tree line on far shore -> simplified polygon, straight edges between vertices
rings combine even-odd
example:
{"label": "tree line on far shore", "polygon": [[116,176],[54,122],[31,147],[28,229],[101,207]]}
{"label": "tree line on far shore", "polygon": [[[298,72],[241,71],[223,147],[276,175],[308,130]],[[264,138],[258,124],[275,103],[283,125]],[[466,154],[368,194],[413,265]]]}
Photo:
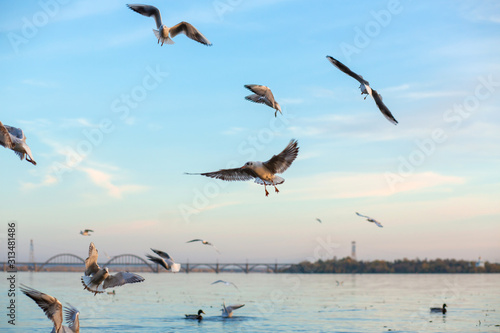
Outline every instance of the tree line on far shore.
{"label": "tree line on far shore", "polygon": [[476,262],[463,260],[447,259],[423,260],[418,259],[412,260],[406,259],[401,259],[393,261],[378,260],[370,261],[358,261],[349,257],[337,260],[336,258],[328,260],[319,260],[313,263],[305,261],[282,270],[283,273],[500,273],[500,264],[485,262],[481,265],[476,265]]}

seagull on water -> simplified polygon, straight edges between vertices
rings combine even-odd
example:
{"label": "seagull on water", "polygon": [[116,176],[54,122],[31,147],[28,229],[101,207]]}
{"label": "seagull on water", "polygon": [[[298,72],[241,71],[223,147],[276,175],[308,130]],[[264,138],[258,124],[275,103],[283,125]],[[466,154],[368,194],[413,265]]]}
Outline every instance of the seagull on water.
{"label": "seagull on water", "polygon": [[90,232],[94,232],[94,231],[90,229],[86,229],[82,231],[80,231],[80,233],[81,235],[86,236],[91,236]]}
{"label": "seagull on water", "polygon": [[162,251],[153,249],[151,247],[151,250],[155,253],[160,256],[160,258],[149,255],[145,255],[149,260],[158,264],[165,268],[165,269],[175,273],[179,272],[181,267],[181,264],[175,263],[174,259],[170,257],[167,253]]}
{"label": "seagull on water", "polygon": [[89,248],[89,255],[85,262],[86,269],[85,271],[85,275],[81,277],[82,284],[84,285],[84,289],[94,293],[95,296],[98,293],[104,293],[104,289],[116,287],[129,283],[134,283],[143,282],[144,278],[136,274],[127,272],[119,272],[111,276],[107,267],[101,268],[97,265],[98,252],[93,242],[91,242]]}
{"label": "seagull on water", "polygon": [[246,304],[242,304],[232,305],[226,307],[225,302],[223,302],[223,308],[221,309],[222,313],[222,317],[229,318],[231,318],[233,315],[233,311],[240,308],[244,306]]}
{"label": "seagull on water", "polygon": [[41,292],[29,287],[23,285],[19,288],[24,294],[34,300],[37,304],[44,312],[47,317],[55,324],[52,332],[59,333],[77,333],[80,331],[79,322],[79,311],[74,307],[69,304],[64,307],[65,316],[64,319],[69,326],[63,326],[63,308],[61,302],[54,297]]}
{"label": "seagull on water", "polygon": [[156,24],[158,30],[152,29],[159,43],[161,40],[161,46],[165,43],[170,44],[174,44],[173,38],[181,33],[184,34],[191,39],[208,46],[213,44],[191,24],[183,21],[172,27],[168,27],[162,23],[160,11],[155,7],[150,5],[134,4],[127,4],[128,8],[142,15],[149,17],[154,17]]}
{"label": "seagull on water", "polygon": [[282,114],[281,108],[279,104],[275,100],[272,92],[268,86],[259,85],[249,84],[251,85],[244,85],[244,87],[252,91],[254,94],[246,96],[245,99],[256,103],[261,103],[266,105],[276,110],[275,113],[276,118],[278,110]]}
{"label": "seagull on water", "polygon": [[238,291],[239,289],[233,282],[221,280],[218,280],[210,284],[214,285],[212,284],[222,283],[227,286],[233,285],[231,286],[234,286]]}
{"label": "seagull on water", "polygon": [[361,94],[366,94],[371,96],[374,100],[377,106],[384,116],[391,122],[396,125],[398,122],[387,107],[382,100],[382,96],[377,93],[377,91],[371,88],[368,81],[364,80],[362,76],[352,72],[349,68],[339,61],[330,56],[327,56],[327,59],[336,67],[343,72],[360,82],[360,86]]}
{"label": "seagull on water", "polygon": [[6,148],[14,151],[19,157],[22,161],[25,157],[26,160],[36,166],[36,162],[33,159],[31,151],[29,147],[26,143],[26,138],[22,129],[5,125],[0,122],[0,145]]}
{"label": "seagull on water", "polygon": [[286,148],[279,154],[274,156],[269,160],[265,162],[255,161],[246,162],[241,168],[227,169],[223,169],[218,171],[205,173],[185,173],[191,175],[201,175],[227,181],[244,181],[254,179],[255,183],[264,185],[265,189],[265,196],[269,195],[266,186],[272,186],[275,188],[275,192],[280,192],[276,186],[277,185],[282,184],[285,180],[275,174],[277,173],[282,173],[288,169],[288,168],[297,157],[299,149],[297,141],[292,139]]}
{"label": "seagull on water", "polygon": [[185,243],[199,242],[203,243],[201,244],[212,246],[220,255],[220,251],[210,242],[205,240],[199,239],[195,239],[188,241]]}
{"label": "seagull on water", "polygon": [[370,222],[374,223],[379,227],[383,227],[381,223],[374,219],[369,217],[370,216],[367,216],[360,214],[357,212],[356,211],[356,215],[358,215],[358,216],[366,218],[368,222]]}

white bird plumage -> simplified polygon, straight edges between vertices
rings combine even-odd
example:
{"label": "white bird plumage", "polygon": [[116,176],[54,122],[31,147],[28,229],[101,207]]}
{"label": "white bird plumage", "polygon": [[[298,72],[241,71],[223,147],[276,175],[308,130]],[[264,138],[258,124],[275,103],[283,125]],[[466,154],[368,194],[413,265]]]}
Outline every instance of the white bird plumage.
{"label": "white bird plumage", "polygon": [[281,108],[278,102],[274,100],[274,95],[269,87],[261,85],[249,84],[251,85],[244,85],[244,87],[248,89],[254,93],[254,94],[246,96],[245,99],[253,102],[258,103],[264,104],[276,110],[275,113],[276,118],[278,110],[282,114]]}
{"label": "white bird plumage", "polygon": [[61,302],[54,297],[24,285],[21,285],[20,290],[27,296],[34,300],[37,304],[44,312],[47,317],[53,322],[54,326],[52,332],[59,333],[79,333],[79,311],[69,303],[64,308],[65,315],[64,320],[67,322],[68,326],[63,326],[63,309]]}
{"label": "white bird plumage", "polygon": [[357,74],[353,72],[346,66],[342,63],[334,58],[330,56],[326,56],[329,61],[337,68],[343,72],[357,80],[360,84],[361,95],[362,94],[370,95],[374,100],[377,106],[383,115],[391,122],[397,126],[398,122],[387,107],[382,101],[382,96],[378,94],[376,90],[372,89],[369,85],[369,82],[365,80],[362,76]]}
{"label": "white bird plumage", "polygon": [[269,195],[266,186],[274,186],[275,192],[279,192],[276,185],[282,184],[285,180],[282,178],[276,175],[276,173],[282,173],[288,169],[288,168],[296,158],[299,151],[298,143],[296,140],[292,139],[285,149],[279,155],[274,155],[271,159],[265,162],[255,161],[248,162],[240,168],[228,169],[223,169],[218,171],[205,173],[185,173],[191,175],[201,175],[227,181],[242,181],[254,179],[255,183],[264,185],[265,189],[265,196]]}
{"label": "white bird plumage", "polygon": [[218,280],[211,283],[212,285],[216,284],[221,283],[227,286],[231,286],[231,285],[235,287],[238,291],[239,289],[233,282],[222,280]]}
{"label": "white bird plumage", "polygon": [[89,255],[85,262],[86,269],[84,275],[80,278],[85,289],[95,294],[100,293],[104,293],[104,289],[121,286],[125,284],[143,282],[144,278],[136,274],[128,272],[119,272],[111,276],[107,267],[102,268],[97,264],[98,252],[93,242],[91,242],[89,248]]}
{"label": "white bird plumage", "polygon": [[174,259],[167,254],[167,253],[163,251],[157,250],[151,248],[151,250],[155,253],[160,256],[160,258],[152,256],[148,254],[146,256],[149,260],[158,264],[165,268],[165,269],[175,273],[179,272],[181,267],[181,264],[177,263],[175,263]]}
{"label": "white bird plumage", "polygon": [[142,15],[149,17],[154,17],[156,24],[158,30],[152,29],[159,42],[163,46],[164,43],[170,44],[174,44],[173,38],[181,33],[184,34],[191,39],[208,46],[213,44],[191,24],[183,21],[172,27],[167,27],[162,21],[159,9],[151,5],[133,4],[126,4],[130,9]]}
{"label": "white bird plumage", "polygon": [[200,242],[204,245],[212,246],[220,255],[220,252],[215,245],[212,245],[214,244],[210,242],[202,239],[195,239],[185,242],[187,243]]}
{"label": "white bird plumage", "polygon": [[231,318],[233,315],[233,311],[240,308],[244,306],[246,304],[240,304],[227,306],[226,307],[225,302],[223,302],[223,308],[221,309],[222,313],[222,317],[229,318]]}
{"label": "white bird plumage", "polygon": [[34,165],[36,165],[36,163],[33,159],[31,151],[29,147],[26,143],[26,138],[22,129],[5,125],[0,121],[0,145],[8,149],[12,150],[18,155],[21,160],[25,159]]}

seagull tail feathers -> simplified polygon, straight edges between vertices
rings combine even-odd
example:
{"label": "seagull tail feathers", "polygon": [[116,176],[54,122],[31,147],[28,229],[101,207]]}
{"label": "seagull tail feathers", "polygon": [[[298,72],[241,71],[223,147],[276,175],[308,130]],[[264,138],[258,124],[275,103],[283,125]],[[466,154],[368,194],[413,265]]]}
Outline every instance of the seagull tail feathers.
{"label": "seagull tail feathers", "polygon": [[104,291],[101,286],[96,285],[91,282],[92,277],[90,276],[82,276],[81,279],[83,285],[85,290],[87,290],[96,294],[97,293],[104,293]]}

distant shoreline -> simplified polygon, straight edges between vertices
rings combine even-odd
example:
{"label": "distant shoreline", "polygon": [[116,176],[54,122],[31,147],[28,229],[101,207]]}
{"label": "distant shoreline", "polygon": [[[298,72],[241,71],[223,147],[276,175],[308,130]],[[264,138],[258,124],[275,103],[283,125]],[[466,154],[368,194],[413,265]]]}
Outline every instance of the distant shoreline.
{"label": "distant shoreline", "polygon": [[[295,264],[258,264],[250,263],[240,264],[220,263],[212,264],[208,263],[200,264],[181,264],[181,273],[265,273],[312,274],[465,274],[488,273],[500,273],[500,264],[487,262],[479,262],[451,259],[419,260],[400,259],[392,261],[379,260],[369,261],[358,261],[349,257],[337,260],[336,258],[324,261],[320,260],[313,263],[306,261]],[[80,263],[18,263],[16,267],[18,272],[24,271],[39,272],[83,272],[85,266]],[[136,272],[153,272],[150,266],[138,264],[112,264],[113,269],[124,269]],[[170,273],[163,270],[157,270],[158,273]],[[6,263],[1,263],[6,273]]]}

